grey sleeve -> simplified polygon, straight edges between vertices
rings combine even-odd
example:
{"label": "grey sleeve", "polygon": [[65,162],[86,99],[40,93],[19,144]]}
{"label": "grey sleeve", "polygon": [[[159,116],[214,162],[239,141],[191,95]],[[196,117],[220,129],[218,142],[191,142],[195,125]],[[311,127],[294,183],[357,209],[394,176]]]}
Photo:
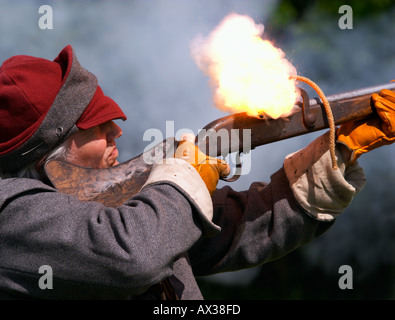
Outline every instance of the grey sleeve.
{"label": "grey sleeve", "polygon": [[[202,234],[202,230],[195,207],[178,189],[176,185],[158,182],[154,185],[147,186],[136,196],[131,199],[124,205],[117,208],[109,208],[94,202],[82,202],[73,197],[56,192],[52,188],[36,187],[22,188],[1,206],[0,223],[0,290],[11,288],[16,292],[27,293],[37,297],[58,298],[123,298],[128,295],[141,293],[153,284],[171,275],[173,262],[176,257],[190,248]],[[40,277],[39,268],[44,265],[51,266],[53,273],[53,290],[42,290],[38,284]]]}
{"label": "grey sleeve", "polygon": [[270,183],[253,183],[248,191],[236,192],[227,186],[216,191],[213,196],[214,210],[213,222],[221,227],[221,233],[211,238],[202,238],[188,251],[195,275],[205,275],[227,271],[233,271],[262,264],[278,258],[307,243],[327,230],[334,222],[321,222],[309,216],[299,205],[294,197],[284,170],[282,169],[272,175]]}

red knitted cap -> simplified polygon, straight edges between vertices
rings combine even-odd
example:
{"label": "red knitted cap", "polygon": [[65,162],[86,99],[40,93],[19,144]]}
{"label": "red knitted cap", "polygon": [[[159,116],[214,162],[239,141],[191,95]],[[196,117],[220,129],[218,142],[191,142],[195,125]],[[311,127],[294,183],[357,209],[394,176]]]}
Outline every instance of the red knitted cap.
{"label": "red knitted cap", "polygon": [[62,85],[67,69],[63,69],[59,63],[51,62],[43,59],[21,55],[12,57],[4,62],[0,69],[0,154],[6,153],[16,148],[32,136],[43,120]]}
{"label": "red knitted cap", "polygon": [[[110,98],[104,95],[101,88],[97,84],[97,80],[95,76],[80,66],[71,46],[66,46],[54,61],[23,55],[18,55],[5,60],[0,69],[0,170],[15,169],[44,154],[60,143],[77,128],[86,129],[116,119],[126,120],[126,116],[115,102]],[[24,156],[37,148],[33,155]]]}
{"label": "red knitted cap", "polygon": [[90,103],[87,107],[84,112],[76,123],[77,127],[81,129],[88,129],[112,120],[119,119],[126,120],[127,118],[123,112],[117,104],[109,97],[104,95],[102,89],[97,85],[97,89]]}

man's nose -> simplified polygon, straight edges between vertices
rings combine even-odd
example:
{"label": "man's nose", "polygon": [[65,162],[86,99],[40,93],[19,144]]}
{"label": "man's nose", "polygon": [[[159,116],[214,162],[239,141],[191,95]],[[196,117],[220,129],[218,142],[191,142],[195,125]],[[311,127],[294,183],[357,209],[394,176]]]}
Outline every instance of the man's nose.
{"label": "man's nose", "polygon": [[107,141],[112,141],[118,138],[122,135],[122,130],[115,122],[111,121],[108,124]]}

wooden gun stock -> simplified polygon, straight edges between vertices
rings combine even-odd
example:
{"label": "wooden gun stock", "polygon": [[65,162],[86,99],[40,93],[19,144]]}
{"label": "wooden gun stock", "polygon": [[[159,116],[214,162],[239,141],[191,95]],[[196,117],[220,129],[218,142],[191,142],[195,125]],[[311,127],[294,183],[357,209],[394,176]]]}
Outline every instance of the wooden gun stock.
{"label": "wooden gun stock", "polygon": [[168,138],[150,150],[116,166],[103,169],[84,168],[61,160],[50,160],[45,165],[45,171],[50,181],[56,189],[63,193],[75,196],[82,201],[96,201],[104,204],[110,207],[116,207],[122,204],[129,198],[138,193],[148,178],[153,164],[166,157],[172,157],[174,153],[174,149],[176,142],[174,138]]}
{"label": "wooden gun stock", "polygon": [[[175,147],[177,143],[174,138],[169,138],[150,150],[132,159],[113,167],[102,169],[83,168],[63,161],[55,160],[48,161],[45,165],[46,174],[55,188],[64,193],[75,196],[81,200],[88,201],[97,201],[109,206],[115,207],[122,204],[141,189],[148,177],[154,162],[166,157],[173,157]],[[328,123],[325,111],[320,98],[309,99],[306,110],[299,107],[289,116],[285,118],[263,120],[240,113],[231,115],[215,120],[203,128],[196,138],[196,143],[202,151],[212,156],[224,156],[233,152],[245,152],[258,146],[328,128]],[[383,89],[388,89],[395,92],[395,83],[390,83],[385,85],[381,85],[329,96],[327,98],[331,106],[336,125],[369,117],[375,112],[371,102],[371,95]],[[224,143],[223,138],[218,139],[221,129],[229,140]],[[246,131],[250,136],[246,147],[245,138]]]}

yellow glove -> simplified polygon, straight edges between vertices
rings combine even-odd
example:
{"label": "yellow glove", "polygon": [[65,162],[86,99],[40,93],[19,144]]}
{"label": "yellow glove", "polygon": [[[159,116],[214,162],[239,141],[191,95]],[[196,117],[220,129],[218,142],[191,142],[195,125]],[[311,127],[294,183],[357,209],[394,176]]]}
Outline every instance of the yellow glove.
{"label": "yellow glove", "polygon": [[224,161],[220,159],[208,156],[201,152],[197,146],[186,138],[180,142],[178,148],[176,149],[174,157],[185,160],[193,166],[197,171],[205,183],[210,195],[214,193],[220,177],[226,177],[230,172],[230,168],[228,164]]}
{"label": "yellow glove", "polygon": [[350,161],[352,165],[357,159],[361,155],[384,145],[392,144],[395,140],[395,93],[386,89],[382,89],[379,94],[372,94],[372,100],[377,112],[374,116],[357,121],[343,124],[337,131],[337,136],[338,142],[345,144],[352,152]]}

